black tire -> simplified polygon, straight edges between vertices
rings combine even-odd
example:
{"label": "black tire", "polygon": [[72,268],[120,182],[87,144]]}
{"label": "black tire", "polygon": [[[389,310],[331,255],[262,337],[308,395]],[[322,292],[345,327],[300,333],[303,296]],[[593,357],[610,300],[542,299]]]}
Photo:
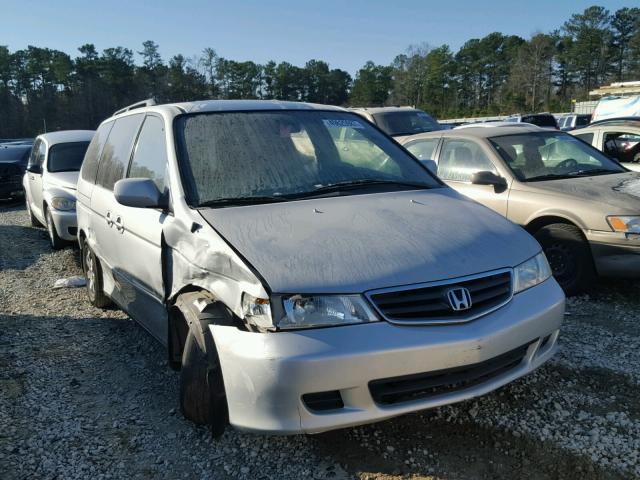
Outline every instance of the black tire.
{"label": "black tire", "polygon": [[200,311],[195,306],[194,302],[200,294],[196,291],[179,296],[176,305],[189,329],[183,349],[180,382],[180,405],[183,415],[188,419],[199,425],[209,425],[214,437],[218,437],[222,435],[228,422],[228,413],[222,373],[216,347],[208,327],[211,323],[229,323],[228,313],[222,304],[216,303],[209,304],[204,310]]}
{"label": "black tire", "polygon": [[573,225],[567,224],[552,224],[541,228],[534,235],[540,244],[548,260],[555,278],[568,296],[579,294],[590,288],[595,280],[596,276],[592,255],[589,246],[580,229]]}
{"label": "black tire", "polygon": [[42,225],[40,223],[33,214],[30,207],[29,202],[28,195],[27,197],[26,191],[24,195],[25,200],[25,204],[27,212],[31,225],[31,226],[38,227]]}
{"label": "black tire", "polygon": [[82,259],[82,264],[86,282],[86,290],[89,301],[94,306],[100,308],[105,308],[112,304],[108,296],[104,293],[103,286],[101,265],[95,255],[90,248],[86,239],[84,239],[82,245],[81,251]]}
{"label": "black tire", "polygon": [[54,223],[53,218],[49,210],[45,210],[46,227],[48,234],[51,246],[55,250],[59,250],[63,248],[67,245],[67,242],[59,236]]}

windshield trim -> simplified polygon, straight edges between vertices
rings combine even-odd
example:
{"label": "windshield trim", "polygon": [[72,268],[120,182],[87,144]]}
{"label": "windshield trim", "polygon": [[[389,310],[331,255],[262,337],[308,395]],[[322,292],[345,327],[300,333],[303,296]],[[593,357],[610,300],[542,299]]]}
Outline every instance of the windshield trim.
{"label": "windshield trim", "polygon": [[[179,124],[183,118],[202,115],[219,115],[240,113],[244,114],[261,113],[281,113],[290,112],[297,113],[312,112],[336,114],[336,113],[348,115],[360,121],[365,121],[367,125],[376,130],[381,134],[389,138],[391,142],[397,146],[402,150],[406,157],[416,164],[431,177],[436,184],[433,188],[448,188],[446,184],[430,170],[419,160],[403,148],[392,136],[388,134],[373,122],[368,121],[358,114],[347,110],[342,111],[338,111],[334,109],[315,108],[311,109],[274,109],[233,110],[198,112],[183,112],[173,117],[171,127],[173,131],[174,145],[174,151],[179,174],[179,182],[183,190],[185,200],[188,206],[193,209],[206,208],[225,208],[233,205],[226,205],[223,207],[201,207],[194,200],[194,194],[193,190],[195,186],[190,185],[189,179],[191,175],[189,171],[183,156],[183,151],[185,150],[184,139],[180,133]],[[291,199],[285,199],[285,201],[298,201],[313,200],[308,198],[295,198]],[[353,193],[353,195],[362,195],[372,193],[364,191],[360,193]]]}

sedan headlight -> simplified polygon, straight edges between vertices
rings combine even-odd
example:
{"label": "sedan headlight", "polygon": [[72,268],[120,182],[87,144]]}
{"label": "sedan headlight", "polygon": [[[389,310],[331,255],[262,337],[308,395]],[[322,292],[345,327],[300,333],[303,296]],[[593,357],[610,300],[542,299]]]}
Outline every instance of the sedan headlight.
{"label": "sedan headlight", "polygon": [[54,197],[51,201],[51,207],[56,210],[67,211],[74,210],[76,206],[76,201],[65,197]]}
{"label": "sedan headlight", "polygon": [[551,269],[545,256],[541,251],[540,253],[519,265],[514,268],[514,294],[518,293],[541,283],[548,279],[552,274]]}
{"label": "sedan headlight", "polygon": [[640,216],[608,216],[607,220],[612,229],[617,232],[628,233],[633,233],[640,234]]}
{"label": "sedan headlight", "polygon": [[379,320],[375,313],[363,297],[359,295],[295,295],[283,298],[284,313],[277,323],[278,329],[290,329],[331,326],[355,324],[374,322]]}

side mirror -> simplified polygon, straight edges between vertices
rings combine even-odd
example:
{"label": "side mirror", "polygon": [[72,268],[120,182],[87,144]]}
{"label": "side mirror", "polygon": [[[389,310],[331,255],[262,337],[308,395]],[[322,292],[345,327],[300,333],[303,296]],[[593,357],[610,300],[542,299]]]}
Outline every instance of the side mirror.
{"label": "side mirror", "polygon": [[28,165],[26,169],[28,171],[27,172],[35,174],[41,174],[42,173],[42,169],[41,165],[34,164],[32,165]]}
{"label": "side mirror", "polygon": [[482,185],[492,185],[496,187],[507,187],[507,183],[505,179],[501,176],[497,175],[490,171],[480,171],[473,174],[471,180],[471,184]]}
{"label": "side mirror", "polygon": [[114,195],[117,202],[125,206],[137,208],[161,208],[163,209],[167,207],[167,203],[164,197],[155,184],[152,179],[136,178],[123,179],[116,182],[114,188]]}
{"label": "side mirror", "polygon": [[421,160],[425,167],[426,166],[429,171],[435,175],[436,173],[437,175],[437,165],[435,161],[431,159],[426,159],[428,160]]}

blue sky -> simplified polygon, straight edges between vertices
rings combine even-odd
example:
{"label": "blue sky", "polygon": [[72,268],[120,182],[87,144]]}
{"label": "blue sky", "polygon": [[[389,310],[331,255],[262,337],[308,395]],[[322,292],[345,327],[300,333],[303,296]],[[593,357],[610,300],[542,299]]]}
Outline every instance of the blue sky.
{"label": "blue sky", "polygon": [[75,0],[35,1],[29,0],[0,0],[0,44],[15,50],[31,45],[55,48],[76,56],[78,46],[93,42],[99,50],[113,46],[125,46],[137,52],[148,38],[157,42],[164,60],[177,53],[190,57],[198,54],[206,47],[212,47],[222,56],[236,60],[252,60],[262,64],[271,59],[301,65],[311,58],[326,60],[334,68],[341,68],[353,73],[368,60],[387,65],[411,44],[429,43],[432,47],[447,43],[455,50],[470,38],[478,38],[495,31],[527,37],[538,31],[547,32],[561,26],[571,15],[593,4],[601,5],[612,11],[625,6],[634,6],[635,0],[584,1],[580,0],[409,0],[403,1],[327,0],[315,1],[265,0],[261,1],[247,0],[220,1],[214,0],[103,0],[99,2]]}

